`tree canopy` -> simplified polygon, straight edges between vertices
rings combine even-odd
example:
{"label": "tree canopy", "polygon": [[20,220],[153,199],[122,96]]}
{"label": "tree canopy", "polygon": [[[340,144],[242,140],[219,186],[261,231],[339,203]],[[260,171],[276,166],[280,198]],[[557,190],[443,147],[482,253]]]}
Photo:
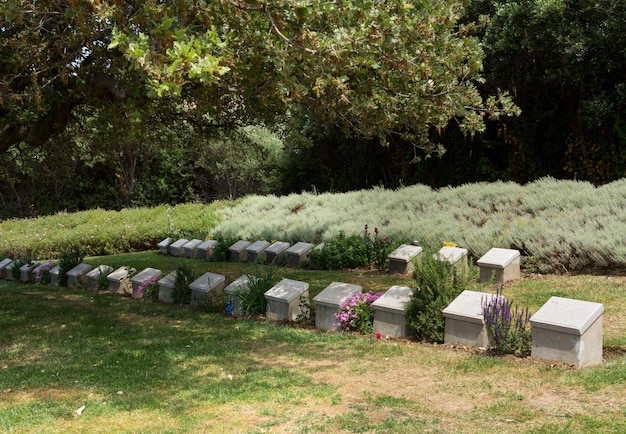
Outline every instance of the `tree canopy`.
{"label": "tree canopy", "polygon": [[429,151],[435,150],[429,134],[456,120],[464,131],[472,133],[484,129],[484,116],[516,113],[516,108],[504,92],[483,99],[475,86],[481,79],[483,53],[479,39],[471,34],[475,24],[461,24],[462,2],[442,0],[412,1],[356,0],[258,1],[227,0],[158,2],[154,1],[6,0],[0,4],[0,153],[21,142],[38,147],[65,129],[75,108],[82,105],[102,106],[111,105],[128,119],[140,121],[148,112],[159,107],[149,101],[178,97],[188,109],[184,113],[218,124],[244,118],[272,120],[298,107],[344,130],[348,135],[385,141],[390,137],[397,136]]}

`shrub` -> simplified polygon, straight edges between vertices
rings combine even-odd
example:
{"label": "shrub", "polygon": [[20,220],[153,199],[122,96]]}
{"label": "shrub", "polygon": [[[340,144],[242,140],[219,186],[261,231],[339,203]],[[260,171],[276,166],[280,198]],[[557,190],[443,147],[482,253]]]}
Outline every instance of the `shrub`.
{"label": "shrub", "polygon": [[67,272],[76,266],[80,264],[83,260],[83,253],[81,249],[70,245],[71,246],[64,247],[60,250],[59,271],[59,286],[67,286]]}
{"label": "shrub", "polygon": [[444,336],[445,322],[442,312],[468,285],[469,280],[466,271],[461,267],[453,267],[449,262],[436,259],[432,248],[426,247],[415,262],[414,278],[416,282],[416,287],[405,310],[407,325],[410,334],[418,339],[435,342],[443,342]]}
{"label": "shrub", "polygon": [[339,312],[335,314],[338,323],[333,325],[344,331],[357,331],[362,334],[367,334],[373,332],[373,311],[371,304],[379,298],[384,293],[380,292],[377,293],[369,292],[364,293],[360,292],[356,292],[348,299],[340,304],[339,308]]}
{"label": "shrub", "polygon": [[496,294],[483,298],[483,315],[493,349],[499,353],[513,353],[517,355],[529,355],[531,350],[531,333],[529,325],[530,318],[530,314],[527,308],[519,310],[513,303],[505,298],[502,294],[502,287],[499,287]]}
{"label": "shrub", "polygon": [[310,253],[310,261],[320,268],[331,270],[363,267],[368,265],[368,253],[366,245],[362,237],[355,235],[347,236],[344,232],[340,232],[338,236],[330,240],[324,242],[324,246],[321,250],[315,249]]}
{"label": "shrub", "polygon": [[55,266],[55,262],[49,261],[36,268],[37,269],[34,276],[35,282],[40,283],[38,284],[46,285],[51,283],[51,276],[50,272]]}
{"label": "shrub", "polygon": [[259,315],[265,314],[267,309],[267,301],[265,297],[265,293],[280,281],[277,273],[277,269],[274,265],[263,268],[257,265],[255,275],[248,275],[248,290],[238,292],[239,302],[240,300],[241,313],[246,316]]}
{"label": "shrub", "polygon": [[221,233],[217,233],[214,238],[217,242],[216,247],[215,245],[213,256],[213,260],[219,262],[223,262],[228,261],[229,257],[229,247],[236,243],[239,239],[238,237],[231,235],[226,235]]}
{"label": "shrub", "polygon": [[18,258],[12,263],[10,272],[13,279],[17,281],[21,280],[21,272],[20,268],[28,262],[26,261]]}
{"label": "shrub", "polygon": [[190,304],[191,300],[191,290],[189,286],[197,277],[196,272],[187,264],[180,264],[176,271],[176,276],[172,293],[173,302],[176,304]]}

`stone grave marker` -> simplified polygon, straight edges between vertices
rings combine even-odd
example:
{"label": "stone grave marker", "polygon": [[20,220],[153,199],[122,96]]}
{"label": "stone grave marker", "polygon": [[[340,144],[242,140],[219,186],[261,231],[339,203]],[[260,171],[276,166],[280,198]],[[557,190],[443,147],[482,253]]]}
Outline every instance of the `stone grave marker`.
{"label": "stone grave marker", "polygon": [[163,255],[168,255],[169,251],[169,247],[172,242],[172,239],[168,237],[169,238],[166,238],[160,242],[158,244],[159,253]]}
{"label": "stone grave marker", "polygon": [[[101,264],[94,268],[86,274],[86,278],[87,282],[86,289],[90,290],[107,289],[109,285],[108,278],[107,276],[115,270],[110,266]],[[106,285],[104,288],[100,286]]]}
{"label": "stone grave marker", "polygon": [[201,240],[197,239],[192,239],[183,246],[183,248],[184,256],[188,258],[196,258],[197,256],[197,248],[202,242]]}
{"label": "stone grave marker", "polygon": [[313,244],[304,242],[298,242],[287,249],[285,252],[287,256],[287,266],[293,268],[297,268],[301,266],[304,262],[308,260],[308,256],[314,247]]}
{"label": "stone grave marker", "polygon": [[461,268],[463,272],[467,272],[469,270],[468,259],[468,250],[464,248],[455,247],[447,246],[443,246],[436,255],[436,259],[442,261],[446,261],[450,263],[453,267]]}
{"label": "stone grave marker", "polygon": [[283,265],[286,261],[286,253],[285,253],[290,246],[290,243],[282,241],[277,241],[266,248],[265,252],[266,260],[266,264],[271,265],[269,264]]}
{"label": "stone grave marker", "polygon": [[60,265],[57,265],[51,269],[50,272],[50,284],[53,285],[58,286],[59,284]]}
{"label": "stone grave marker", "polygon": [[603,304],[553,296],[530,318],[532,333],[532,341],[531,356],[547,360],[555,360],[573,364],[580,368],[601,364],[603,355],[603,332],[602,328],[604,308]]}
{"label": "stone grave marker", "polygon": [[4,276],[6,280],[11,280],[9,281],[15,280],[15,278],[13,274],[13,270],[16,266],[16,262],[12,260],[5,266],[4,272]]}
{"label": "stone grave marker", "polygon": [[144,280],[151,279],[155,284],[162,275],[162,271],[158,269],[148,267],[144,269],[140,272],[135,275],[131,278],[132,289],[132,293],[133,297],[138,298],[142,298],[144,294],[139,294],[138,290],[140,286]]}
{"label": "stone grave marker", "polygon": [[268,319],[279,321],[295,321],[302,312],[300,305],[300,298],[303,297],[308,300],[309,294],[309,283],[284,278],[264,294],[267,301],[267,308],[266,315]]}
{"label": "stone grave marker", "polygon": [[176,241],[169,245],[170,254],[176,257],[183,256],[184,252],[183,247],[184,249],[184,246],[189,240],[183,238]]}
{"label": "stone grave marker", "polygon": [[74,287],[80,284],[86,283],[87,279],[86,274],[93,269],[93,266],[85,263],[82,263],[77,265],[71,269],[66,273],[67,277],[67,287]]}
{"label": "stone grave marker", "polygon": [[240,294],[248,292],[251,279],[256,279],[256,276],[242,275],[223,289],[226,297],[226,312],[234,316],[240,316],[242,313],[241,309]]}
{"label": "stone grave marker", "polygon": [[493,283],[503,284],[508,281],[520,279],[520,252],[514,249],[492,248],[476,262],[480,270],[480,282],[490,281],[493,277]]}
{"label": "stone grave marker", "polygon": [[209,260],[213,260],[214,256],[214,251],[218,244],[217,240],[207,240],[198,245],[196,254],[199,259]]}
{"label": "stone grave marker", "polygon": [[30,261],[20,267],[20,280],[23,282],[34,282],[34,278],[33,273],[34,268],[38,266],[41,263],[38,261]]}
{"label": "stone grave marker", "polygon": [[[51,283],[51,278],[50,271],[57,265],[52,261],[47,261],[40,264],[36,267],[33,270],[34,282],[40,284]],[[47,271],[49,278],[45,283],[45,275]]]}
{"label": "stone grave marker", "polygon": [[412,273],[414,269],[413,260],[421,254],[424,249],[420,246],[403,244],[397,248],[388,255],[389,263],[389,272],[392,274],[398,274],[407,275]]}
{"label": "stone grave marker", "polygon": [[159,288],[158,297],[159,300],[166,303],[173,303],[173,291],[175,284],[177,272],[178,271],[174,270],[158,281]]}
{"label": "stone grave marker", "polygon": [[266,257],[265,250],[270,246],[270,242],[261,240],[256,241],[246,248],[247,260],[248,263],[264,262]]}
{"label": "stone grave marker", "polygon": [[412,288],[396,285],[394,285],[375,301],[371,305],[374,315],[374,332],[385,336],[404,337],[407,333],[405,308],[409,301],[413,292]]}
{"label": "stone grave marker", "polygon": [[10,265],[14,262],[10,259],[6,258],[0,261],[0,278],[6,278],[7,274],[11,270],[9,269]]}
{"label": "stone grave marker", "polygon": [[338,321],[335,315],[339,312],[341,304],[352,297],[356,293],[362,292],[362,287],[358,285],[338,282],[333,282],[312,299],[315,305],[315,324],[317,329],[324,330],[336,330],[339,328],[335,325]]}
{"label": "stone grave marker", "polygon": [[247,253],[246,249],[252,244],[248,241],[244,240],[239,240],[233,244],[228,248],[229,256],[229,260],[232,262],[247,262]]}
{"label": "stone grave marker", "polygon": [[212,304],[221,303],[224,299],[225,276],[209,272],[207,272],[192,282],[189,286],[191,290],[191,305],[198,306],[205,301],[207,301]]}
{"label": "stone grave marker", "polygon": [[109,282],[109,292],[115,294],[128,295],[132,295],[132,288],[131,277],[136,273],[136,269],[126,266],[122,266],[108,275],[107,278]]}
{"label": "stone grave marker", "polygon": [[465,290],[455,298],[442,312],[445,319],[445,329],[444,342],[448,344],[455,344],[487,348],[490,346],[488,330],[484,320],[483,309],[483,301],[496,296],[491,294],[475,291]]}

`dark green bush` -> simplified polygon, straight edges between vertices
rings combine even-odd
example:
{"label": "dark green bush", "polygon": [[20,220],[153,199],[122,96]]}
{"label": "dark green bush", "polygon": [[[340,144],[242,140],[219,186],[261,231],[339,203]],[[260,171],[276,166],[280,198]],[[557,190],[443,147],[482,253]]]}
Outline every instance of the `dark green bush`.
{"label": "dark green bush", "polygon": [[276,266],[263,267],[258,266],[254,275],[248,275],[248,291],[240,291],[238,294],[242,314],[246,316],[259,315],[265,314],[267,309],[267,301],[264,294],[275,285],[279,280]]}
{"label": "dark green bush", "polygon": [[445,322],[442,312],[461,292],[467,288],[469,280],[466,271],[461,267],[454,267],[447,261],[437,260],[434,255],[434,249],[426,247],[415,263],[414,278],[416,282],[416,288],[405,310],[407,325],[410,335],[420,340],[435,342],[443,342],[444,336]]}
{"label": "dark green bush", "polygon": [[75,246],[69,245],[65,247],[62,247],[60,251],[59,268],[59,286],[67,286],[67,272],[76,266],[80,264],[83,260],[84,255],[82,249]]}
{"label": "dark green bush", "polygon": [[172,293],[173,302],[176,304],[190,304],[191,300],[191,290],[189,286],[197,277],[197,273],[187,264],[180,264],[176,271],[176,276],[174,286]]}
{"label": "dark green bush", "polygon": [[357,235],[346,236],[345,232],[340,232],[338,236],[330,240],[325,241],[322,249],[312,251],[309,256],[311,261],[316,267],[329,270],[357,268],[368,266],[368,250],[364,238]]}

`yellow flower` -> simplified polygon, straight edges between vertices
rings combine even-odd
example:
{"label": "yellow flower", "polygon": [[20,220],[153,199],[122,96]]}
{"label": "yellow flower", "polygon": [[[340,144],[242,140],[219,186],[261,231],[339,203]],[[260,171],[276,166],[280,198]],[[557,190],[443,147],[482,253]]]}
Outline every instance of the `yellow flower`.
{"label": "yellow flower", "polygon": [[444,241],[443,244],[445,247],[458,247],[458,245],[457,244],[452,242]]}

